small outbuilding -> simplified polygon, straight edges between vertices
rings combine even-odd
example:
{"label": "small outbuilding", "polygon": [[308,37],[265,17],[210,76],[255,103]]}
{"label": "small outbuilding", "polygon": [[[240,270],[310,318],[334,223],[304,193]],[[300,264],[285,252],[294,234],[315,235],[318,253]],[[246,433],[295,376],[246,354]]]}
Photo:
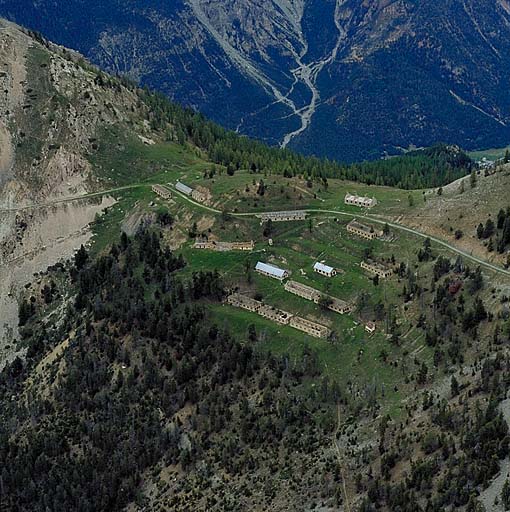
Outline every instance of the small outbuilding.
{"label": "small outbuilding", "polygon": [[327,277],[333,277],[337,275],[337,272],[334,268],[319,262],[316,262],[313,268],[315,272]]}
{"label": "small outbuilding", "polygon": [[365,331],[370,334],[374,334],[376,330],[376,324],[373,322],[370,321],[365,324]]}

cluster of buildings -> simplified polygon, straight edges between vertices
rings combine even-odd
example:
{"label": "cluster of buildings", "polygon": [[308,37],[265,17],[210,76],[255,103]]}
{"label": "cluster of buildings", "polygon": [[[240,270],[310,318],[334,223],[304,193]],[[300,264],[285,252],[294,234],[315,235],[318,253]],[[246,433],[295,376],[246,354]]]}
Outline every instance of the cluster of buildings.
{"label": "cluster of buildings", "polygon": [[349,205],[356,206],[366,208],[371,208],[377,205],[378,203],[376,198],[372,198],[354,195],[347,193],[344,199],[344,204]]}
{"label": "cluster of buildings", "polygon": [[159,196],[166,200],[171,198],[171,192],[165,187],[161,185],[157,184],[152,186],[152,191]]}
{"label": "cluster of buildings", "polygon": [[263,303],[242,294],[234,293],[227,298],[227,303],[235,307],[241,308],[257,314],[276,323],[283,325],[288,325],[296,329],[306,333],[314,337],[327,339],[331,334],[331,330],[327,327]]}
{"label": "cluster of buildings", "polygon": [[197,240],[194,245],[194,249],[209,250],[213,250],[218,252],[239,251],[253,251],[255,246],[254,240],[243,242],[223,242],[204,240]]}
{"label": "cluster of buildings", "polygon": [[[256,271],[261,274],[282,281],[289,277],[290,273],[286,270],[270,264],[258,262],[255,268]],[[315,262],[313,270],[317,273],[326,277],[333,277],[337,275],[337,270],[334,268],[319,262]]]}
{"label": "cluster of buildings", "polygon": [[360,237],[367,240],[373,240],[383,236],[383,232],[381,230],[377,230],[372,226],[366,225],[361,223],[354,219],[347,226],[347,231],[350,233]]}
{"label": "cluster of buildings", "polygon": [[277,222],[298,221],[306,220],[308,214],[304,211],[300,211],[297,210],[293,211],[288,211],[274,212],[262,213],[256,216],[263,222],[270,220],[273,222]]}
{"label": "cluster of buildings", "polygon": [[318,304],[322,297],[329,299],[328,308],[329,309],[340,314],[345,314],[352,311],[352,306],[343,300],[333,297],[324,295],[318,290],[306,285],[290,280],[285,285],[285,290],[300,297]]}
{"label": "cluster of buildings", "polygon": [[196,189],[192,189],[192,188],[178,181],[175,186],[176,190],[198,202],[204,203],[207,199],[206,195]]}
{"label": "cluster of buildings", "polygon": [[366,260],[361,263],[361,268],[373,274],[378,276],[380,278],[388,278],[392,276],[393,271],[381,263],[370,260]]}

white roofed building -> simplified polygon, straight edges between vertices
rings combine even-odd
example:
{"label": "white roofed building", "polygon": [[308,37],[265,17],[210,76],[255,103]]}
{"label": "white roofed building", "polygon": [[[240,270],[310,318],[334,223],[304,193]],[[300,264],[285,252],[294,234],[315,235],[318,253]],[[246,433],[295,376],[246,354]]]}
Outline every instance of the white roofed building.
{"label": "white roofed building", "polygon": [[315,272],[327,277],[333,277],[338,274],[337,273],[337,272],[334,268],[319,262],[316,262],[313,268]]}
{"label": "white roofed building", "polygon": [[193,189],[192,189],[188,186],[178,181],[176,184],[176,189],[180,192],[188,196],[191,196],[193,192]]}
{"label": "white roofed building", "polygon": [[255,268],[257,272],[263,275],[282,281],[288,277],[289,277],[289,273],[287,270],[281,269],[275,266],[261,262],[258,262]]}

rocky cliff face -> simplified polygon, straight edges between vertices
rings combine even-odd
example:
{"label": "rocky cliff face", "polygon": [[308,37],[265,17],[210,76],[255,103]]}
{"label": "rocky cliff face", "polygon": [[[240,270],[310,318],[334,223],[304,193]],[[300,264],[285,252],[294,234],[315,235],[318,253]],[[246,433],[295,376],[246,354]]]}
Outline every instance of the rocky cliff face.
{"label": "rocky cliff face", "polygon": [[507,143],[510,136],[510,93],[507,86],[510,80],[510,5],[507,0],[447,0],[441,3],[433,0],[179,0],[172,2],[70,1],[65,3],[0,0],[0,13],[80,51],[111,72],[124,73],[198,109],[227,126],[275,144],[345,160],[372,157],[412,146],[429,145],[439,140],[473,148]]}

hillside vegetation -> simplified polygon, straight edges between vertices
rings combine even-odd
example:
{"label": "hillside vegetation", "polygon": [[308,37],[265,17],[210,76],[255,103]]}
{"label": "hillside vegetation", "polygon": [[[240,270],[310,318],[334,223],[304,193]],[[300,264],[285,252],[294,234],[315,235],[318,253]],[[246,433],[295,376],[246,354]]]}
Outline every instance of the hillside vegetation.
{"label": "hillside vegetation", "polygon": [[[490,265],[467,252],[399,224],[431,211],[445,225],[474,210],[486,233],[487,214],[500,215],[502,227],[494,226],[507,251],[506,170],[482,178],[459,148],[441,145],[392,159],[346,166],[273,148],[248,140],[122,78],[109,77],[72,53],[2,21],[0,35],[11,97],[18,96],[2,129],[13,155],[1,193],[3,197],[1,299],[9,302],[7,344],[0,374],[0,505],[9,510],[33,511],[252,510],[429,512],[482,510],[480,493],[494,497],[493,479],[509,460],[508,405],[510,327],[508,273],[500,266]],[[319,338],[289,325],[230,304],[224,299],[233,291],[299,318],[320,324],[329,333]],[[258,260],[287,269],[291,279],[319,291],[318,303],[288,292],[283,283],[254,271]],[[282,209],[305,210],[306,219],[286,222],[264,221],[256,215]],[[368,211],[342,203],[346,191],[377,197],[378,205]],[[200,249],[196,242],[250,242],[251,251]],[[176,191],[177,179],[203,193],[203,201]],[[347,302],[351,311],[341,314],[328,308],[330,296]],[[332,278],[313,272],[315,262],[330,264],[337,272]],[[353,218],[366,225],[365,238],[348,229]],[[408,188],[435,184],[438,188],[416,191],[381,186],[382,182]]]}
{"label": "hillside vegetation", "polygon": [[[217,510],[270,507],[275,504],[309,502],[318,498],[335,504],[339,478],[325,439],[333,427],[329,402],[339,399],[342,392],[335,386],[318,400],[318,392],[301,389],[305,379],[319,375],[313,353],[307,351],[299,363],[290,365],[283,359],[255,352],[251,346],[242,346],[230,333],[210,320],[206,304],[219,302],[224,292],[217,274],[210,272],[194,274],[190,280],[179,279],[174,273],[186,263],[161,246],[159,235],[145,232],[130,240],[125,236],[97,261],[91,261],[84,249],[78,250],[73,267],[63,267],[56,273],[76,296],[62,304],[59,297],[71,291],[54,286],[35,310],[25,307],[23,341],[28,349],[26,362],[18,359],[0,375],[2,504],[9,511],[122,510],[133,501],[141,508],[150,503],[150,510]],[[55,323],[42,316],[56,317],[63,304],[66,314]],[[293,473],[294,466],[303,468],[299,475]],[[323,488],[324,477],[331,482]]]}

